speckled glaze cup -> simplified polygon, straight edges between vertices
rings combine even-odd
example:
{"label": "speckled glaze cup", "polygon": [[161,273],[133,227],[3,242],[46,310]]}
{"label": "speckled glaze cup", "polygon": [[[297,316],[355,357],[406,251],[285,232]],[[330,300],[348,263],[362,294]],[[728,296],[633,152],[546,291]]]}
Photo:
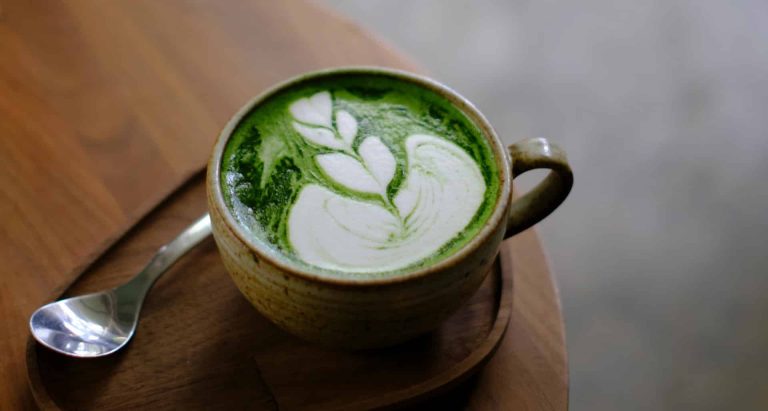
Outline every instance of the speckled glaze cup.
{"label": "speckled glaze cup", "polygon": [[[567,197],[573,182],[573,176],[564,152],[557,146],[542,138],[524,140],[506,148],[484,116],[469,102],[453,90],[430,79],[406,72],[382,68],[354,67],[333,69],[306,74],[278,85],[250,101],[228,122],[218,137],[208,166],[207,194],[214,236],[224,264],[239,290],[263,315],[285,330],[307,340],[338,348],[361,349],[388,346],[410,339],[433,329],[461,306],[481,285],[497,253],[502,240],[531,226],[547,216]],[[411,83],[438,93],[467,115],[483,133],[493,150],[501,186],[494,210],[484,227],[466,245],[450,256],[426,268],[415,270],[393,278],[357,280],[325,277],[306,269],[291,267],[269,255],[256,244],[234,218],[225,203],[220,182],[221,156],[233,130],[245,115],[269,96],[289,86],[320,76],[371,73]],[[530,169],[551,169],[548,176],[535,188],[520,198],[512,200],[512,178]]]}

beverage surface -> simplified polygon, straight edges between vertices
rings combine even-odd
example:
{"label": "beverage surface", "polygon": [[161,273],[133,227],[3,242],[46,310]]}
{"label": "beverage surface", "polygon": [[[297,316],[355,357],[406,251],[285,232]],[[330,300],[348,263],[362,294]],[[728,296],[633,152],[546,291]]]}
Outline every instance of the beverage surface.
{"label": "beverage surface", "polygon": [[349,278],[383,278],[397,276],[433,264],[457,251],[477,234],[492,213],[499,193],[499,173],[489,144],[475,124],[447,100],[433,91],[407,81],[376,74],[340,74],[308,79],[283,89],[261,101],[240,120],[225,148],[221,166],[221,185],[225,200],[236,221],[261,249],[280,260],[328,277]]}

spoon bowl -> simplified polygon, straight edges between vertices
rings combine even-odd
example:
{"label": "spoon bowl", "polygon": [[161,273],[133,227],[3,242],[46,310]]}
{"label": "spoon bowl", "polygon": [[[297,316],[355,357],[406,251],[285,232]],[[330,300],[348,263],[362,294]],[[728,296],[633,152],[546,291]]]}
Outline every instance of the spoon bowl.
{"label": "spoon bowl", "polygon": [[34,313],[30,321],[33,335],[43,345],[62,354],[80,357],[97,357],[110,354],[118,350],[132,337],[137,325],[138,313],[119,313],[119,303],[115,291],[109,291],[70,298],[45,305]]}

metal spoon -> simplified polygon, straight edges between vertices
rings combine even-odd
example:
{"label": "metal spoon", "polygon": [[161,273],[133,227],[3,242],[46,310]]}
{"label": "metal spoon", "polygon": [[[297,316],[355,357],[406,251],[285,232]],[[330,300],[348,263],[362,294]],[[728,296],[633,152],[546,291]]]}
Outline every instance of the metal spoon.
{"label": "metal spoon", "polygon": [[117,351],[126,345],[135,332],[144,298],[156,280],[181,257],[211,234],[210,216],[206,214],[195,222],[171,242],[161,247],[144,269],[125,284],[107,291],[61,300],[45,305],[34,312],[30,319],[31,332],[35,339],[46,347],[63,354],[75,357],[91,358],[105,356]]}

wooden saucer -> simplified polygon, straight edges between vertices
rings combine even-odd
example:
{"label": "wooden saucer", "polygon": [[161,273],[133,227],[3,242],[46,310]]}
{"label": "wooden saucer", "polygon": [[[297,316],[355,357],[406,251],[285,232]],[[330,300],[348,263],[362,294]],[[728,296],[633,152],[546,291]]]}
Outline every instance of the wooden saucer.
{"label": "wooden saucer", "polygon": [[[259,315],[240,294],[225,272],[213,242],[210,238],[186,256],[159,280],[145,302],[137,334],[127,348],[113,356],[94,360],[74,359],[54,353],[39,345],[30,337],[27,348],[27,366],[31,390],[40,409],[84,410],[143,409],[164,410],[191,409],[312,410],[392,408],[416,404],[449,389],[479,369],[494,352],[506,330],[512,308],[512,286],[511,265],[501,266],[499,260],[476,295],[436,331],[405,344],[383,350],[349,352],[332,350],[307,343],[284,332]],[[71,296],[104,289],[120,284],[142,268],[156,250],[206,211],[203,174],[198,174],[154,210],[81,273],[59,296]]]}

